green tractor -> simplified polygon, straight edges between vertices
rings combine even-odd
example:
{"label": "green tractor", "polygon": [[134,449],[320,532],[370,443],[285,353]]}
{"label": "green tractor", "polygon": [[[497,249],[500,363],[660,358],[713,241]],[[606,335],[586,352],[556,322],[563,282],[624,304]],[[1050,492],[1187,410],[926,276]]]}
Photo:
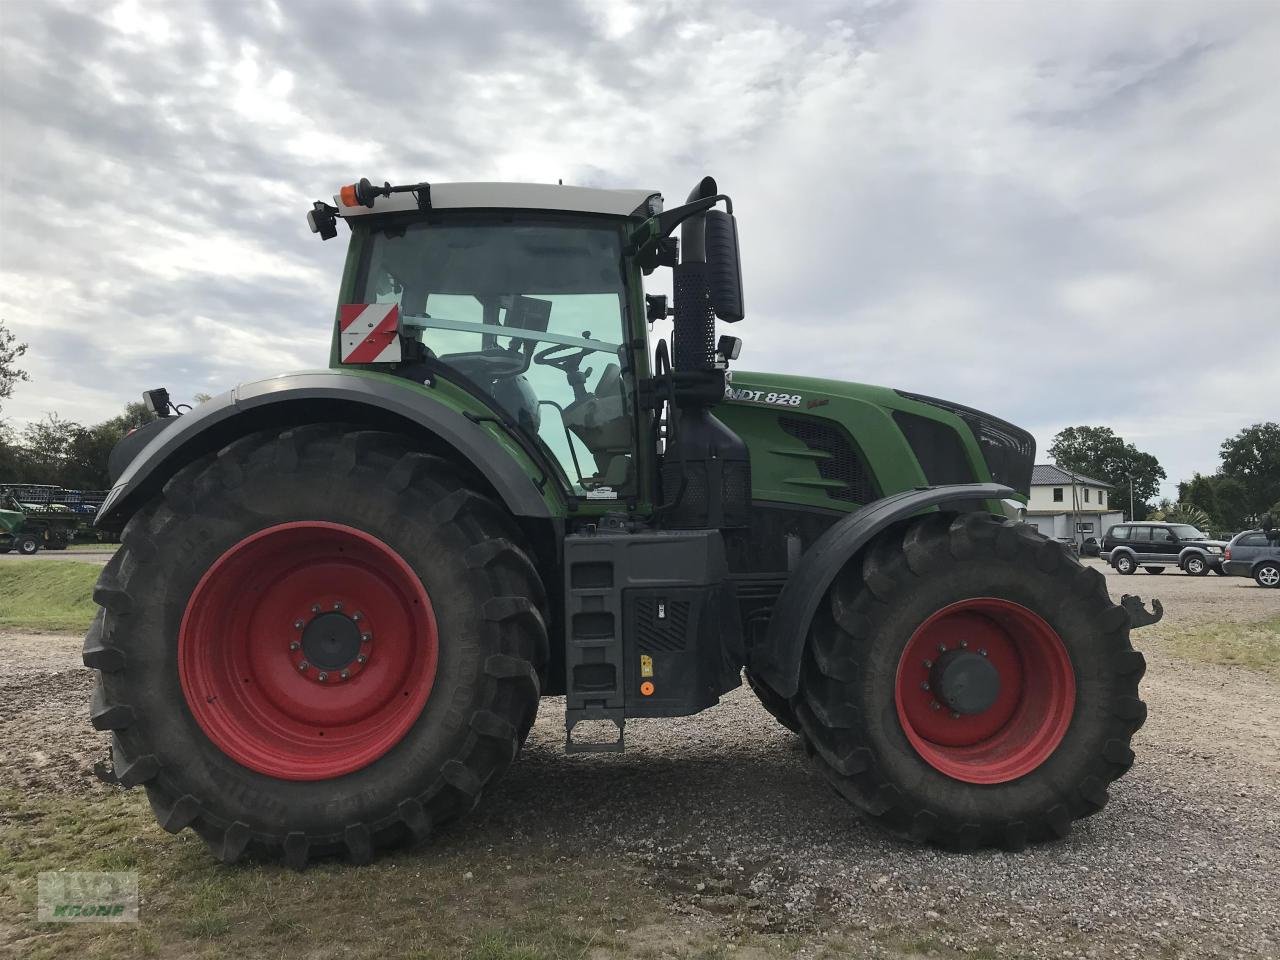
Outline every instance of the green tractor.
{"label": "green tractor", "polygon": [[[130,436],[96,523],[123,536],[94,593],[101,608],[84,642],[84,663],[98,672],[91,723],[112,733],[113,777],[124,786],[143,785],[162,828],[193,828],[222,860],[279,859],[295,867],[334,854],[364,863],[380,850],[422,840],[472,807],[519,754],[544,696],[564,696],[567,751],[622,751],[626,719],[685,716],[707,709],[746,678],[767,710],[800,738],[817,769],[853,806],[897,836],[952,848],[1009,847],[1060,837],[1107,802],[1108,785],[1132,765],[1131,739],[1147,713],[1137,691],[1145,660],[1130,644],[1130,628],[1154,620],[1134,597],[1113,605],[1101,574],[1010,515],[1028,493],[1035,443],[1025,430],[963,405],[875,386],[729,369],[741,345],[715,327],[744,317],[736,222],[730,201],[708,177],[674,210],[654,191],[504,183],[352,184],[307,215],[322,240],[351,231],[327,368],[244,384],[180,417],[163,389],[146,394],[159,419]],[[643,293],[645,276],[671,268],[674,300]],[[673,345],[648,343],[647,326],[671,316]]]}

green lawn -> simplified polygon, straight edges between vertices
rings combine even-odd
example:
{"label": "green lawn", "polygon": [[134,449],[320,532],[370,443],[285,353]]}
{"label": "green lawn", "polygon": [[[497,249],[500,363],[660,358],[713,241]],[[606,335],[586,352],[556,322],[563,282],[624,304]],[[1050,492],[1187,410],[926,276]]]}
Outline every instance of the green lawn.
{"label": "green lawn", "polygon": [[102,569],[98,564],[32,559],[0,563],[0,627],[13,630],[82,633],[87,629],[96,611],[92,598],[92,589]]}
{"label": "green lawn", "polygon": [[[795,954],[790,937],[734,930],[735,948],[725,945],[725,931],[714,922],[674,919],[662,893],[648,884],[644,869],[614,857],[566,857],[538,843],[519,841],[482,848],[448,835],[428,846],[387,856],[364,868],[323,862],[299,874],[274,865],[222,866],[189,831],[173,838],[156,827],[143,792],[96,789],[87,797],[36,795],[0,787],[0,859],[7,864],[0,876],[0,940],[19,945],[20,956],[36,960],[75,956],[85,960],[121,957],[413,958],[417,960],[611,960],[628,957],[691,960],[778,960]],[[37,873],[47,870],[136,871],[141,899],[138,924],[36,923]],[[820,960],[847,956],[842,938],[834,936],[811,946],[808,956]]]}

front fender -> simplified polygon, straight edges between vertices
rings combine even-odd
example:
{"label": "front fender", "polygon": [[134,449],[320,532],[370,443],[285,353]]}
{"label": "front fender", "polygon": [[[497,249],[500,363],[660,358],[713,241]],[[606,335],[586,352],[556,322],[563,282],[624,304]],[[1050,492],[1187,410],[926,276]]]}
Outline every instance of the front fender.
{"label": "front fender", "polygon": [[264,427],[291,425],[359,414],[376,423],[423,429],[450,446],[486,479],[515,516],[551,517],[551,508],[527,467],[492,435],[453,406],[440,402],[409,383],[339,371],[320,371],[285,375],[242,385],[204,403],[190,413],[176,419],[147,443],[124,469],[96,516],[95,526],[119,527],[173,472],[196,457],[220,448],[235,438]]}
{"label": "front fender", "polygon": [[751,670],[780,695],[790,698],[798,689],[802,657],[809,626],[818,607],[840,569],[876,535],[892,524],[933,507],[962,504],[968,510],[975,501],[997,501],[1016,495],[1012,489],[996,483],[979,483],[913,489],[873,502],[842,519],[827,530],[802,557],[788,578],[772,614],[763,647],[758,646],[752,650]]}

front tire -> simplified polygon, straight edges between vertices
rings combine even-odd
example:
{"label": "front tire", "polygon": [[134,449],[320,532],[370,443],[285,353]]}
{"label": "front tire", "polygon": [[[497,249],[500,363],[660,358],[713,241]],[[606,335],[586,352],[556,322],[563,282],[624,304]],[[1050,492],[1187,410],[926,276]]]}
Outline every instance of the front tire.
{"label": "front tire", "polygon": [[1280,565],[1272,562],[1267,562],[1258,566],[1254,572],[1254,578],[1260,587],[1275,588],[1280,587]]}
{"label": "front tire", "polygon": [[1117,572],[1123,575],[1131,575],[1135,573],[1137,565],[1133,558],[1126,554],[1118,557],[1114,560],[1113,565]]}
{"label": "front tire", "polygon": [[1207,575],[1209,571],[1209,563],[1202,557],[1194,555],[1187,559],[1184,565],[1184,569],[1186,573],[1193,576],[1202,577]]}
{"label": "front tire", "polygon": [[884,535],[838,577],[810,630],[799,693],[792,703],[816,765],[836,790],[868,816],[897,835],[963,849],[993,845],[1011,848],[1068,834],[1073,821],[1099,811],[1108,799],[1107,786],[1132,765],[1131,737],[1147,716],[1137,688],[1146,663],[1129,644],[1129,615],[1109,600],[1104,578],[1028,527],[974,513],[957,517],[935,514]]}
{"label": "front tire", "polygon": [[754,675],[751,671],[747,670],[744,675],[748,684],[757,697],[764,709],[782,725],[794,733],[801,733],[799,723],[787,699],[775,691],[762,680]]}
{"label": "front tire", "polygon": [[479,492],[447,461],[413,451],[403,438],[390,434],[317,425],[251,435],[183,469],[130,521],[94,592],[101,609],[85,641],[84,662],[99,671],[90,716],[95,727],[112,731],[115,772],[123,786],[144,785],[160,825],[174,833],[190,825],[226,863],[247,853],[300,868],[315,857],[337,854],[366,863],[378,849],[423,839],[440,825],[470,810],[515,757],[535,716],[547,650],[541,583],[509,515]]}
{"label": "front tire", "polygon": [[23,534],[18,540],[18,545],[17,549],[20,554],[29,556],[34,555],[40,550],[41,542],[36,536]]}

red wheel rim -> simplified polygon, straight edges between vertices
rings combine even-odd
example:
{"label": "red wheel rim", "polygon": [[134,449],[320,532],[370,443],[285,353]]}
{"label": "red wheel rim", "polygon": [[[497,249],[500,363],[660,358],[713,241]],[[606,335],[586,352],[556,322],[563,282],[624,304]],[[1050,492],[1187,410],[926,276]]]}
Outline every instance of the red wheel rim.
{"label": "red wheel rim", "polygon": [[[973,598],[946,606],[925,620],[910,638],[898,663],[894,697],[901,727],[917,753],[935,769],[955,779],[976,784],[995,784],[1017,779],[1040,767],[1060,744],[1073,716],[1076,694],[1075,674],[1066,648],[1056,631],[1043,618],[1015,602],[994,598]],[[983,708],[969,714],[950,709],[938,670],[943,656],[972,658],[975,653],[989,663],[998,679],[998,691]]]}
{"label": "red wheel rim", "polygon": [[286,780],[317,780],[341,776],[367,766],[397,744],[419,716],[429,696],[436,671],[438,639],[434,610],[421,581],[400,555],[379,539],[349,526],[321,521],[284,523],[255,533],[231,547],[212,564],[191,594],[180,629],[178,648],[179,677],[186,700],[200,728],[223,753],[252,770]]}

